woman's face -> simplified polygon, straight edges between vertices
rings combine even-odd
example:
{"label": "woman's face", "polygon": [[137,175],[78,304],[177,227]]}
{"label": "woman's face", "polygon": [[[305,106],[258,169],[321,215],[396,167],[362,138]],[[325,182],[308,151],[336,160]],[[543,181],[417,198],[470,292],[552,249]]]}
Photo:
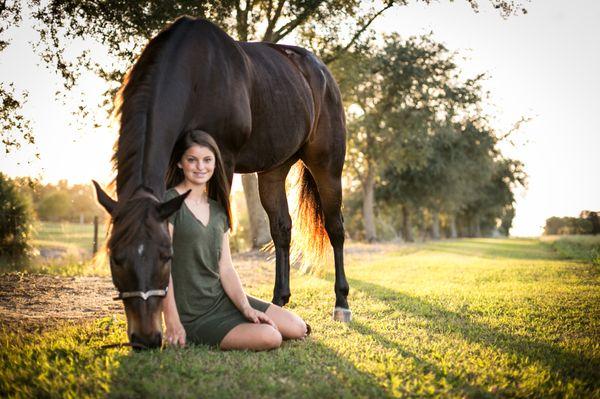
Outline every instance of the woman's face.
{"label": "woman's face", "polygon": [[182,169],[186,182],[193,184],[204,184],[209,181],[213,174],[215,166],[215,154],[207,147],[197,145],[193,145],[184,153],[178,165]]}

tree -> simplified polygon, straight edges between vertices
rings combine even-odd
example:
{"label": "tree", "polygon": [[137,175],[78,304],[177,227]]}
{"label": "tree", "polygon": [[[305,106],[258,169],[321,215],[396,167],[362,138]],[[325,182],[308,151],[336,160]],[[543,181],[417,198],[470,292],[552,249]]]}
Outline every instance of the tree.
{"label": "tree", "polygon": [[30,205],[23,196],[19,193],[18,188],[14,181],[6,177],[4,174],[0,173],[0,219],[3,221],[0,224],[0,259],[12,266],[17,265],[25,260],[30,254],[31,248],[29,242],[31,238],[33,215]]}
{"label": "tree", "polygon": [[527,176],[520,161],[499,157],[494,159],[492,176],[484,185],[477,190],[477,194],[462,212],[462,216],[468,229],[467,235],[474,236],[490,235],[494,230],[498,229],[504,234],[509,234],[514,214],[514,189],[518,186],[526,186]]}
{"label": "tree", "polygon": [[[496,147],[498,139],[496,132],[490,128],[485,118],[480,115],[437,128],[429,142],[430,149],[425,165],[417,167],[410,165],[400,173],[390,163],[386,168],[383,175],[381,187],[377,190],[377,200],[389,207],[398,204],[404,209],[411,209],[418,214],[427,215],[427,221],[421,220],[422,228],[429,227],[432,239],[441,238],[441,221],[443,215],[449,237],[490,235],[496,228],[503,234],[508,235],[514,216],[514,191],[517,186],[525,186],[527,177],[521,162],[503,157]],[[403,212],[403,227],[405,239],[410,240],[410,225],[413,218]]]}
{"label": "tree", "polygon": [[591,234],[592,234],[596,235],[600,233],[600,212],[591,211],[587,210],[585,210],[580,213],[579,218],[585,219],[589,221],[592,225],[592,229]]}
{"label": "tree", "polygon": [[590,220],[581,217],[577,218],[573,217],[551,217],[546,220],[546,223],[544,229],[544,235],[570,235],[589,234],[593,234],[593,224]]}
{"label": "tree", "polygon": [[[14,84],[10,82],[0,82],[0,136],[5,153],[8,154],[13,150],[18,149],[24,144],[34,144],[35,140],[28,120],[24,117],[20,111],[26,101],[27,96],[27,92],[18,93],[15,89]],[[0,4],[0,54],[10,43],[5,37],[9,27],[18,25],[21,20],[22,5],[20,1],[11,2],[3,1]],[[39,153],[35,155],[39,158]]]}
{"label": "tree", "polygon": [[71,203],[68,194],[64,192],[58,191],[50,194],[44,197],[38,207],[38,214],[41,220],[46,220],[55,222],[67,219],[72,214]]}
{"label": "tree", "polygon": [[[368,42],[359,51],[351,52],[341,58],[331,68],[341,76],[340,85],[349,112],[347,170],[359,181],[363,196],[363,217],[366,239],[372,241],[376,239],[374,207],[376,186],[381,183],[381,175],[386,168],[393,168],[398,175],[408,168],[414,171],[426,166],[433,150],[431,141],[440,125],[452,120],[459,113],[466,113],[480,101],[479,77],[463,81],[450,53],[443,45],[433,42],[428,36],[413,37],[403,41],[395,34],[385,38],[385,44],[380,48]],[[405,209],[410,204],[405,201]]]}

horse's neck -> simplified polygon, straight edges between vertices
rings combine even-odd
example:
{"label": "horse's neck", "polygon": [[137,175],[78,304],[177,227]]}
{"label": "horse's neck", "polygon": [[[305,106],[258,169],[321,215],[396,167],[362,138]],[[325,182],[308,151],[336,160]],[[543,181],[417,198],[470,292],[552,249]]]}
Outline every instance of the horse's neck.
{"label": "horse's neck", "polygon": [[121,186],[117,186],[117,197],[119,201],[127,200],[135,196],[145,195],[158,198],[159,199],[163,198],[165,190],[165,184],[164,179],[152,182],[152,181],[140,179],[130,179]]}
{"label": "horse's neck", "polygon": [[128,170],[118,170],[117,175],[117,196],[120,201],[127,200],[141,192],[149,193],[157,198],[162,199],[165,191],[165,183],[164,179],[166,168],[161,168],[159,171],[156,167],[153,169],[142,162],[141,170],[130,171]]}

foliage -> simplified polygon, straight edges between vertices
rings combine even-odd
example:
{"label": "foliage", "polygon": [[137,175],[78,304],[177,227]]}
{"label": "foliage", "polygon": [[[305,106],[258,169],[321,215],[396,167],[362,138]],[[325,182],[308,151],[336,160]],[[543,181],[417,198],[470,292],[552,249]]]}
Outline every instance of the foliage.
{"label": "foliage", "polygon": [[[377,213],[387,212],[387,220],[377,217],[377,223],[388,231],[411,230],[411,224],[421,224],[421,231],[431,225],[437,236],[440,217],[456,231],[457,216],[465,226],[462,234],[476,236],[495,230],[500,219],[503,233],[508,233],[514,216],[514,188],[527,183],[521,162],[503,158],[497,149],[498,136],[482,114],[481,105],[484,94],[480,85],[483,75],[470,79],[463,79],[451,52],[426,36],[403,40],[396,35],[385,37],[383,46],[374,45],[374,40],[363,41],[357,51],[348,52],[331,66],[337,75],[348,112],[348,148],[346,173],[352,181],[350,192],[362,190],[362,218],[366,238],[370,240],[374,234],[365,221],[372,219],[367,204],[372,208],[369,192],[375,191]],[[352,236],[357,236],[355,227],[350,225]]]}
{"label": "foliage", "polygon": [[418,167],[424,164],[429,150],[429,137],[436,124],[451,119],[456,113],[465,111],[479,101],[479,81],[482,76],[461,83],[460,73],[449,51],[442,45],[432,41],[429,36],[413,37],[403,40],[396,33],[386,37],[382,48],[368,40],[359,51],[350,52],[331,66],[337,77],[345,104],[348,110],[349,152],[347,157],[348,167],[353,177],[363,180],[370,169],[374,169],[377,176],[377,167],[391,163],[398,172],[409,166]]}
{"label": "foliage", "polygon": [[[37,47],[42,59],[54,68],[63,77],[67,91],[74,86],[83,69],[91,70],[110,84],[105,104],[109,104],[126,71],[141,52],[143,46],[169,22],[181,15],[189,15],[206,18],[218,24],[230,34],[240,40],[259,40],[277,42],[291,34],[296,34],[299,43],[311,47],[329,63],[353,47],[377,17],[392,7],[407,4],[408,0],[392,0],[366,5],[362,2],[354,0],[257,0],[245,1],[237,0],[186,2],[173,0],[163,1],[126,1],[122,2],[87,0],[52,0],[46,3],[36,0],[33,14],[41,39]],[[76,39],[92,39],[104,46],[113,61],[100,60],[88,49],[74,56],[69,48]],[[488,0],[505,16],[525,12],[521,0]],[[466,0],[476,12],[480,3],[476,0]],[[427,3],[431,0],[420,0]]]}
{"label": "foliage", "polygon": [[69,201],[68,195],[64,192],[55,192],[45,196],[38,206],[38,214],[42,216],[44,220],[53,221],[57,221],[64,220],[70,216]]}
{"label": "foliage", "polygon": [[30,241],[32,228],[33,216],[30,204],[17,190],[17,186],[13,180],[0,173],[0,218],[2,221],[0,224],[0,260],[11,266],[19,266],[26,261],[30,254],[31,250]]}
{"label": "foliage", "polygon": [[490,235],[495,229],[502,227],[507,236],[512,223],[512,217],[514,217],[514,190],[516,186],[526,186],[527,176],[520,161],[498,157],[492,161],[492,173],[489,179],[479,186],[476,195],[468,200],[466,208],[459,213],[458,217],[462,219],[468,232],[462,236],[473,236]]}
{"label": "foliage", "polygon": [[[117,397],[405,397],[597,397],[600,393],[600,353],[597,345],[599,277],[596,266],[557,259],[554,253],[536,240],[489,240],[479,239],[435,243],[417,246],[411,251],[374,252],[364,258],[349,256],[348,272],[353,321],[346,325],[331,320],[331,291],[333,276],[323,279],[293,274],[291,308],[313,326],[313,334],[304,342],[284,342],[282,349],[266,352],[222,352],[202,346],[135,353],[127,349],[101,349],[102,345],[126,341],[124,317],[102,319],[80,325],[49,328],[42,332],[25,333],[12,326],[0,330],[0,391],[4,396]],[[267,297],[272,286],[260,286],[252,295]]]}
{"label": "foliage", "polygon": [[593,229],[593,225],[591,221],[583,218],[569,217],[551,217],[546,220],[544,231],[544,235],[561,235],[584,234],[591,234]]}
{"label": "foliage", "polygon": [[[26,92],[17,93],[13,83],[4,81],[0,83],[0,138],[6,154],[14,150],[18,149],[24,144],[34,144],[35,140],[30,125],[30,121],[23,116],[21,109],[26,101],[28,93]],[[4,1],[0,2],[0,54],[10,43],[6,37],[6,31],[11,27],[19,26],[22,18],[21,14],[23,5],[21,1]],[[35,154],[38,159],[40,154]]]}
{"label": "foliage", "polygon": [[66,180],[62,180],[55,184],[43,184],[39,182],[33,182],[33,184],[20,184],[21,191],[32,199],[38,218],[43,221],[67,221],[85,223],[91,223],[96,215],[102,221],[106,220],[108,216],[104,209],[97,203],[94,190],[91,184],[79,184],[69,185]]}
{"label": "foliage", "polygon": [[580,213],[579,217],[587,220],[591,222],[592,226],[591,234],[600,234],[600,212],[592,211],[588,210],[584,210]]}

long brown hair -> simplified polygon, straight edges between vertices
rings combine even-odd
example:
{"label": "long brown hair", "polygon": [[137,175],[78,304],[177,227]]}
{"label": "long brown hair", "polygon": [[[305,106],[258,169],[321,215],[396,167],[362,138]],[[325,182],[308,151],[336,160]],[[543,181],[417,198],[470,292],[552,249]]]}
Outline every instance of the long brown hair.
{"label": "long brown hair", "polygon": [[166,183],[167,189],[174,187],[184,181],[184,176],[183,172],[177,165],[181,160],[185,152],[194,145],[198,145],[209,149],[215,156],[215,167],[213,175],[207,183],[208,187],[208,197],[216,201],[222,206],[226,213],[230,228],[232,225],[232,219],[229,198],[229,187],[220,151],[216,142],[209,134],[201,130],[192,130],[184,133],[177,141],[172,152],[166,176]]}

